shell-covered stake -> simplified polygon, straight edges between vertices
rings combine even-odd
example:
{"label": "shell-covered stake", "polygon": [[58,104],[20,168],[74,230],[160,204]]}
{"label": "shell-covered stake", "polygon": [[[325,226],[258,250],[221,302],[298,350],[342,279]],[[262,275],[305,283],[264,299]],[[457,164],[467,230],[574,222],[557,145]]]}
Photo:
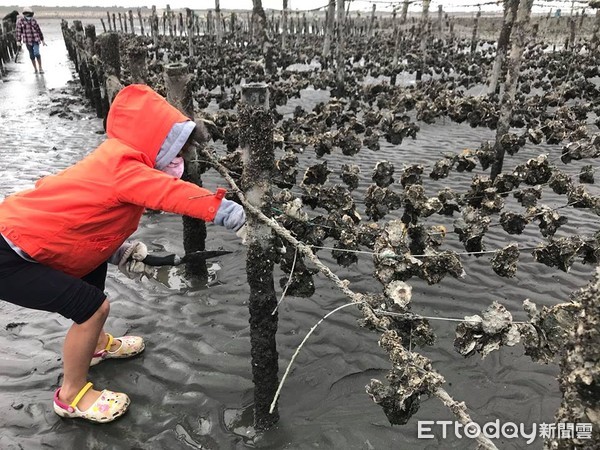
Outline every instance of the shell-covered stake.
{"label": "shell-covered stake", "polygon": [[510,278],[515,276],[517,269],[517,265],[520,253],[517,244],[513,243],[501,249],[496,251],[494,255],[491,259],[491,265],[493,270],[500,276]]}
{"label": "shell-covered stake", "polygon": [[493,304],[483,311],[482,315],[465,316],[465,320],[457,326],[454,346],[457,352],[465,356],[469,356],[476,352],[481,353],[483,359],[492,351],[499,349],[501,345],[513,346],[520,341],[519,327],[512,322],[512,315],[505,308],[505,307],[497,302],[493,302]]}

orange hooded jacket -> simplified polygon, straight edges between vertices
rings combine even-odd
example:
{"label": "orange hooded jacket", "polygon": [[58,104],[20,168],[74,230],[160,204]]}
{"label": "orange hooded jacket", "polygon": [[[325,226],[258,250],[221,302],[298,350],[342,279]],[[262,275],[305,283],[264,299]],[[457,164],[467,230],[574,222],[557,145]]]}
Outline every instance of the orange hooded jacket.
{"label": "orange hooded jacket", "polygon": [[38,262],[77,277],[83,277],[108,259],[137,228],[145,208],[167,211],[212,222],[225,192],[219,188],[216,194],[190,183],[179,180],[156,169],[156,159],[163,143],[175,124],[190,120],[149,87],[142,85],[130,85],[119,92],[111,106],[107,121],[107,140],[81,161],[59,173],[40,179],[33,189],[20,192],[6,198],[0,205],[0,233]]}

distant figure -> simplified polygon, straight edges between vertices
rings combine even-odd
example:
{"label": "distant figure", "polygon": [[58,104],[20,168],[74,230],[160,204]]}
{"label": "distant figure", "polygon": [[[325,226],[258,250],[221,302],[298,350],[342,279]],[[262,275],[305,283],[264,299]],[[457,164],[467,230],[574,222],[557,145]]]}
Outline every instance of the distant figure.
{"label": "distant figure", "polygon": [[34,68],[35,74],[39,73],[43,74],[41,58],[39,47],[40,43],[45,45],[43,34],[37,22],[33,17],[33,10],[29,7],[25,7],[23,10],[23,17],[19,19],[16,25],[16,39],[19,44],[22,40],[28,49],[30,58]]}
{"label": "distant figure", "polygon": [[14,25],[16,24],[18,15],[19,15],[18,11],[15,10],[8,14],[7,14],[3,17],[3,21],[8,21],[12,23]]}
{"label": "distant figure", "polygon": [[555,17],[558,18],[562,17],[561,16],[561,10],[562,9],[558,8],[555,13]]}

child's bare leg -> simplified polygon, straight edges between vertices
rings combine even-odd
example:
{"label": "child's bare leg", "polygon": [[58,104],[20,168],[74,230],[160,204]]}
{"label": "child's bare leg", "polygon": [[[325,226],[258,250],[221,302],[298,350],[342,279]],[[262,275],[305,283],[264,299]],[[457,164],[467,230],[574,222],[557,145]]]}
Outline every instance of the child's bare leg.
{"label": "child's bare leg", "polygon": [[33,59],[31,59],[32,64],[35,71],[36,73],[38,70],[36,64],[35,58]]}
{"label": "child's bare leg", "polygon": [[[87,376],[91,359],[98,340],[99,333],[102,330],[110,309],[108,300],[105,300],[98,310],[85,322],[81,324],[74,323],[69,330],[65,340],[63,352],[63,358],[64,378],[59,397],[61,401],[68,403],[72,402],[79,391],[84,387],[87,382]],[[100,395],[100,391],[90,389],[79,402],[77,406],[82,411],[90,407]]]}
{"label": "child's bare leg", "polygon": [[37,60],[38,66],[40,73],[43,69],[42,68],[41,56],[37,56],[36,58]]}

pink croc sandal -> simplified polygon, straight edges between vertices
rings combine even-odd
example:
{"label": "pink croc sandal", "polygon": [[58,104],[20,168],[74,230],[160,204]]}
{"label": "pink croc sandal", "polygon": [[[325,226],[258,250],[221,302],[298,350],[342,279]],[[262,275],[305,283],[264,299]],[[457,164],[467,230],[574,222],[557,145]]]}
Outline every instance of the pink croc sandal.
{"label": "pink croc sandal", "polygon": [[82,411],[77,408],[77,405],[86,392],[94,385],[89,381],[80,391],[75,398],[70,404],[63,403],[58,397],[60,392],[60,388],[55,392],[53,405],[55,413],[60,416],[66,418],[80,418],[91,422],[100,423],[111,422],[124,414],[127,410],[130,404],[130,399],[126,394],[114,392],[109,390],[103,390],[97,400],[86,410]]}
{"label": "pink croc sandal", "polygon": [[104,349],[94,353],[89,366],[93,366],[101,362],[106,359],[116,359],[129,358],[140,354],[145,348],[145,343],[141,337],[133,336],[125,336],[116,338],[121,341],[121,345],[115,351],[109,351],[115,338],[110,334],[106,333],[108,340],[106,347]]}

